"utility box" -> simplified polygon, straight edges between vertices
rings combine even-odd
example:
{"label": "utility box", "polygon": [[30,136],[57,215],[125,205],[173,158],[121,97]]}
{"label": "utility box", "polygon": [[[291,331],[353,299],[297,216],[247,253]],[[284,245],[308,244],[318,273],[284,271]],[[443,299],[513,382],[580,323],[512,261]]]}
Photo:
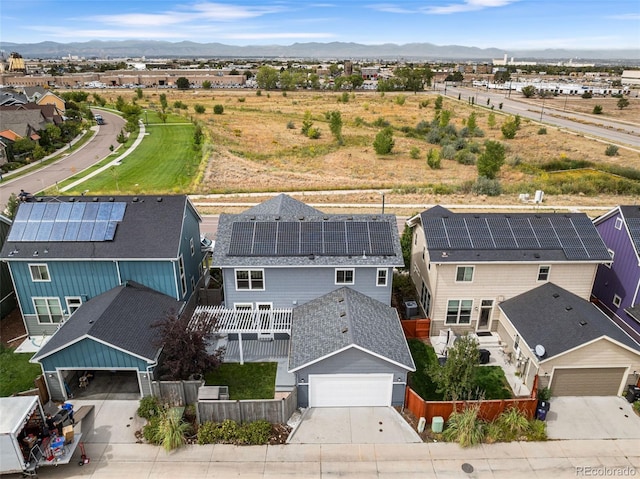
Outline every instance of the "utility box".
{"label": "utility box", "polygon": [[432,427],[432,432],[437,433],[442,433],[444,425],[444,421],[443,417],[439,416],[435,416],[432,420],[432,424],[431,429]]}

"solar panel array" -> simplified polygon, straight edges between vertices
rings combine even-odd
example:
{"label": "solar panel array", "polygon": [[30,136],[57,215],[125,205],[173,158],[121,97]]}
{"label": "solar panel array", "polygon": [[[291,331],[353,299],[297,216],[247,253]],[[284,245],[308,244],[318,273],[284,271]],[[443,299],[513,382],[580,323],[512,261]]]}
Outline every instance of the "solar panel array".
{"label": "solar panel array", "polygon": [[[431,217],[423,217],[423,225],[429,249],[472,250],[512,250],[516,249],[539,250],[562,249],[569,260],[588,259],[602,259],[609,256],[607,249],[592,222],[585,216],[568,216],[559,215],[555,216],[512,217],[504,216],[471,217],[467,216]],[[639,235],[640,239],[640,221],[638,221]]]}
{"label": "solar panel array", "polygon": [[248,221],[233,223],[229,251],[229,256],[301,256],[308,255],[339,256],[364,255],[375,256],[391,256],[395,254],[391,226],[388,222],[360,221],[311,221],[307,222],[287,221]]}
{"label": "solar panel array", "polygon": [[626,222],[633,242],[637,251],[640,251],[640,218],[627,218]]}
{"label": "solar panel array", "polygon": [[7,241],[22,242],[56,242],[109,241],[113,240],[118,222],[122,221],[126,207],[126,202],[37,202],[20,204]]}

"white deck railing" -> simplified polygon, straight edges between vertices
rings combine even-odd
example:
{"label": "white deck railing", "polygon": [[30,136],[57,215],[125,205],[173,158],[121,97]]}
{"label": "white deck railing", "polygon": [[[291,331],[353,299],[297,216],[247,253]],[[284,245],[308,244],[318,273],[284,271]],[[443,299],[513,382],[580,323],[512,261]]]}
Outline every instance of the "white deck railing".
{"label": "white deck railing", "polygon": [[238,309],[230,309],[219,306],[197,306],[189,322],[188,327],[194,329],[204,326],[210,331],[222,334],[256,333],[258,334],[291,333],[291,327],[292,309],[286,309]]}

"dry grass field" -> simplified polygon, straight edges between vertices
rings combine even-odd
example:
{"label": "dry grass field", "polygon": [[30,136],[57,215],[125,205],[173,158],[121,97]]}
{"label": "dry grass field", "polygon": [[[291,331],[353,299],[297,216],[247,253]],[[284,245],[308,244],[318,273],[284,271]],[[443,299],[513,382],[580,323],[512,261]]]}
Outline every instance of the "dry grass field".
{"label": "dry grass field", "polygon": [[[196,194],[221,193],[374,189],[390,188],[405,202],[445,201],[442,196],[477,177],[476,165],[461,165],[453,160],[442,160],[441,169],[433,170],[426,163],[428,149],[441,147],[429,143],[423,138],[407,136],[401,129],[413,129],[422,121],[430,123],[435,117],[435,95],[431,93],[350,93],[347,102],[338,101],[343,95],[333,92],[262,92],[259,96],[255,90],[222,91],[218,90],[145,90],[143,99],[137,102],[145,107],[157,108],[160,94],[165,92],[170,108],[176,100],[188,105],[186,115],[204,124],[210,144],[205,174]],[[508,194],[502,201],[512,201],[517,192],[533,193],[536,175],[521,165],[537,165],[557,159],[585,160],[600,164],[610,164],[640,169],[640,152],[620,147],[618,156],[605,156],[606,143],[559,131],[546,125],[546,134],[539,134],[541,124],[525,119],[514,140],[504,140],[499,126],[509,118],[495,107],[496,125],[492,128],[487,124],[491,110],[446,97],[442,108],[452,112],[450,123],[461,130],[472,111],[476,112],[478,125],[485,137],[469,139],[481,145],[486,139],[499,140],[506,146],[507,160],[498,177]],[[591,113],[595,104],[601,104],[605,114],[592,117],[595,125],[602,117],[637,123],[640,116],[640,102],[632,97],[630,107],[620,110],[615,107],[616,99],[546,99],[545,107]],[[387,121],[394,130],[395,145],[390,155],[379,156],[374,152],[373,140],[382,127],[373,124]],[[339,110],[342,115],[344,144],[340,146],[331,134],[325,113]],[[311,113],[314,125],[320,130],[320,138],[311,140],[300,132],[306,110]],[[609,204],[628,202],[634,198],[599,198],[592,200]],[[347,195],[352,201],[366,200],[371,194]],[[449,202],[470,200],[467,195],[449,196]],[[218,116],[212,112],[216,104],[224,106],[224,113]],[[193,107],[197,104],[205,106],[204,114],[196,114]],[[114,100],[116,95],[133,96],[133,91],[112,93]],[[580,198],[580,204],[590,203],[588,198]],[[569,204],[578,198],[566,197]],[[329,198],[324,201],[335,202],[336,198]]]}

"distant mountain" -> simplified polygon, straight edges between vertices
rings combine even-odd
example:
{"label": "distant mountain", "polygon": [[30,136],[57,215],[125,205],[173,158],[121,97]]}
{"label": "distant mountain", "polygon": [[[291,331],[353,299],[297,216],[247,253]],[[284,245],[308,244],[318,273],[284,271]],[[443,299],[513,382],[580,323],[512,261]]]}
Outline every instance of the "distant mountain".
{"label": "distant mountain", "polygon": [[502,58],[505,53],[518,60],[527,59],[549,60],[614,61],[630,60],[634,62],[640,61],[640,49],[600,50],[576,50],[556,49],[515,51],[496,48],[481,48],[452,45],[440,46],[428,43],[391,44],[369,45],[341,42],[319,43],[315,42],[278,45],[235,46],[219,43],[173,42],[136,40],[118,41],[95,41],[66,43],[46,42],[27,44],[0,42],[0,48],[6,54],[16,51],[26,58],[58,58],[70,55],[91,58],[134,58],[143,56],[147,58],[264,58],[337,59],[412,59],[435,60],[489,60],[493,58]]}

